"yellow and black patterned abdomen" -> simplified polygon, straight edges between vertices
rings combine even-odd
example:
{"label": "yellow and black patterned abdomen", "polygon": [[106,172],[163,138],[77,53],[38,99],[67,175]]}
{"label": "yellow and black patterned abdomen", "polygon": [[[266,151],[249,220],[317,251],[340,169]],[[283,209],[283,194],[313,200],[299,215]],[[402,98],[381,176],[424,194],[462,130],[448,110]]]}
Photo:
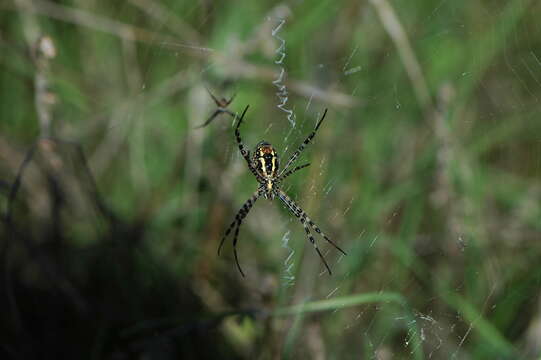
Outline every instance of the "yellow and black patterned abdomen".
{"label": "yellow and black patterned abdomen", "polygon": [[257,146],[254,152],[253,160],[253,165],[256,170],[258,174],[265,178],[275,178],[278,174],[279,165],[279,161],[278,156],[272,145],[266,142],[260,142]]}

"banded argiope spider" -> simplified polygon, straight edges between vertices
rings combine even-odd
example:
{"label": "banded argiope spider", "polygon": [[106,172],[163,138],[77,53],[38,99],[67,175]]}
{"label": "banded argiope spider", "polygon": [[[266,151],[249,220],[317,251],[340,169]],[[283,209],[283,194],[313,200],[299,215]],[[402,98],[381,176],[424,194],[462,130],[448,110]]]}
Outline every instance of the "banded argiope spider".
{"label": "banded argiope spider", "polygon": [[250,170],[257,180],[259,184],[257,191],[246,201],[236,214],[235,219],[230,225],[226,231],[220,243],[218,250],[219,255],[225,240],[234,228],[233,247],[235,261],[239,271],[243,277],[245,276],[239,264],[236,247],[240,228],[243,220],[259,197],[263,196],[267,199],[271,200],[277,197],[282,201],[292,214],[296,216],[303,225],[307,236],[318,254],[330,275],[332,274],[329,266],[320,251],[310,230],[311,228],[339,251],[345,255],[347,254],[330,239],[320,229],[308,216],[305,211],[290,198],[280,187],[281,182],[293,173],[310,165],[309,163],[304,164],[296,167],[291,170],[286,171],[295,161],[305,148],[311,141],[315,135],[326,115],[327,111],[326,108],[323,115],[312,132],[292,155],[287,162],[283,169],[279,172],[279,158],[272,145],[264,141],[260,142],[255,149],[252,157],[250,160],[250,152],[246,150],[240,136],[239,128],[249,107],[247,105],[238,121],[235,130],[236,140],[241,154],[244,158]]}

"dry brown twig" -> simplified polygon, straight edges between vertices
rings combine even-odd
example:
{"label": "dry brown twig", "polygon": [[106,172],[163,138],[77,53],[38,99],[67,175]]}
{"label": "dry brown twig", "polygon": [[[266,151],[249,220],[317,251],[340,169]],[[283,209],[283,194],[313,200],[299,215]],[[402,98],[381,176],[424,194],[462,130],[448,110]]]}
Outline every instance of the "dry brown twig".
{"label": "dry brown twig", "polygon": [[[39,148],[45,148],[44,152],[47,157],[44,174],[48,183],[52,199],[59,195],[56,189],[57,182],[50,170],[59,166],[59,159],[49,146],[46,139],[50,137],[52,130],[52,108],[56,101],[56,97],[53,92],[49,90],[48,75],[49,63],[56,55],[56,50],[52,38],[42,33],[39,23],[33,16],[26,14],[22,16],[24,35],[32,56],[35,67],[34,83],[35,99],[35,106],[40,128],[40,136],[27,153],[18,169],[10,188],[5,219],[7,238],[3,251],[3,256],[7,256],[10,249],[18,244],[22,244],[31,259],[37,264],[43,273],[70,301],[79,312],[86,312],[87,306],[85,300],[72,284],[42,250],[35,245],[31,238],[17,229],[13,215],[16,197],[22,183],[24,173]],[[23,328],[23,323],[19,313],[17,301],[12,289],[9,285],[6,290],[8,296],[10,308],[15,326],[20,332]],[[4,261],[6,268],[7,282],[11,284],[10,275],[11,261]],[[17,0],[16,5],[21,7],[30,6],[24,0]],[[51,199],[50,204],[51,208],[58,206],[59,202]]]}
{"label": "dry brown twig", "polygon": [[53,41],[49,36],[45,35],[38,38],[38,39],[33,50],[33,55],[36,66],[35,81],[35,105],[41,130],[40,132],[42,137],[46,137],[51,136],[52,116],[52,107],[56,104],[57,100],[56,96],[53,92],[49,90],[49,75],[48,73],[50,61],[56,56],[56,49]]}

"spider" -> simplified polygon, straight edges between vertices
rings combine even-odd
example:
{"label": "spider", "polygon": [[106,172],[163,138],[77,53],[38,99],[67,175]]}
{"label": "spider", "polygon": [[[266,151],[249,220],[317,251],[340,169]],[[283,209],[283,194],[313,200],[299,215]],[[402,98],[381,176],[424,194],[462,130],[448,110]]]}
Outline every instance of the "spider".
{"label": "spider", "polygon": [[241,139],[239,128],[249,107],[247,105],[236,125],[235,132],[236,140],[241,154],[245,160],[250,170],[259,183],[258,189],[243,205],[236,214],[235,219],[230,225],[226,231],[220,243],[218,250],[219,255],[224,242],[233,229],[235,228],[233,240],[233,248],[236,265],[243,278],[245,275],[239,263],[236,247],[240,228],[244,219],[258,198],[263,196],[267,199],[272,200],[276,197],[282,201],[292,214],[296,216],[303,225],[307,236],[328,271],[329,275],[332,275],[331,270],[320,251],[310,230],[311,228],[339,251],[345,255],[347,254],[328,237],[321,230],[308,216],[305,211],[290,198],[280,187],[281,182],[294,173],[310,165],[309,163],[298,166],[290,170],[286,171],[295,161],[305,148],[311,141],[315,135],[326,115],[327,109],[324,111],[323,115],[312,132],[292,155],[287,162],[283,169],[279,172],[279,158],[274,148],[270,143],[262,141],[256,146],[252,158],[250,158],[250,152],[246,150]]}
{"label": "spider", "polygon": [[206,88],[207,91],[215,103],[217,107],[217,108],[211,116],[202,124],[196,127],[196,129],[204,127],[211,123],[216,117],[222,113],[226,113],[234,118],[235,114],[228,109],[227,108],[235,98],[236,94],[235,94],[228,100],[225,98],[218,99],[212,94],[208,88]]}

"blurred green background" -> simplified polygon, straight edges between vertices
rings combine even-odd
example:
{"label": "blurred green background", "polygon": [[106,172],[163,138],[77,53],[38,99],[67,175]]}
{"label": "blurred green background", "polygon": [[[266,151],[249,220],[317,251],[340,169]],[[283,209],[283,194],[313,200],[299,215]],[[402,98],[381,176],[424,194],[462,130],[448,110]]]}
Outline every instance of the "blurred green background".
{"label": "blurred green background", "polygon": [[[102,359],[450,359],[541,359],[541,47],[540,2],[524,0],[494,1],[232,1],[228,2],[155,0],[93,1],[8,0],[0,3],[0,175],[1,205],[0,352],[2,359],[77,358]],[[312,164],[289,178],[282,187],[348,255],[343,256],[316,236],[334,275],[329,277],[300,224],[278,201],[259,200],[241,227],[238,249],[246,279],[236,271],[230,238],[218,258],[216,250],[226,228],[257,185],[236,147],[232,117],[222,113],[207,127],[197,128],[217,109],[205,87],[218,98],[236,96],[229,109],[235,113],[250,105],[241,134],[250,150],[262,139],[271,142],[286,159],[313,129],[324,108],[329,109],[325,122],[296,165]],[[294,110],[295,127],[278,105],[280,84],[287,90],[286,110]]]}

